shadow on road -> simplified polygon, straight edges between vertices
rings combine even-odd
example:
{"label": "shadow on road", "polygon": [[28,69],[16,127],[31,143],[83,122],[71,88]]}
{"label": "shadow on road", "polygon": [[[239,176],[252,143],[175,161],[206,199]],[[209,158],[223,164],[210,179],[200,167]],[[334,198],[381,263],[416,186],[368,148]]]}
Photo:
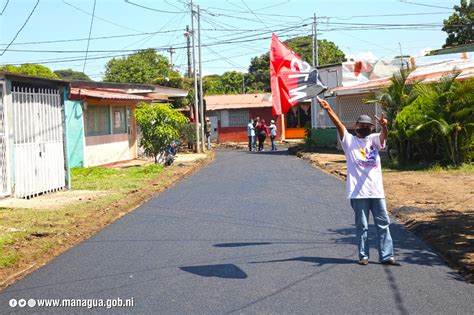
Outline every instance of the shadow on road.
{"label": "shadow on road", "polygon": [[271,263],[284,262],[297,261],[315,263],[315,266],[321,266],[329,264],[353,264],[356,262],[352,259],[336,258],[321,257],[313,256],[299,256],[299,257],[277,260],[261,261],[251,262],[249,262],[253,264],[266,263]]}
{"label": "shadow on road", "polygon": [[[433,251],[421,240],[412,233],[408,231],[400,224],[392,224],[390,227],[391,234],[393,239],[395,255],[396,259],[404,263],[425,266],[442,266],[446,265],[442,258]],[[355,237],[356,232],[354,227],[349,228],[327,230],[337,237],[332,239],[336,244],[356,244]],[[375,226],[373,225],[369,225],[369,248],[377,248]],[[447,273],[453,278],[460,281],[466,281],[457,271],[453,270]],[[357,251],[355,247],[353,251]]]}
{"label": "shadow on road", "polygon": [[233,264],[218,264],[216,265],[187,266],[181,267],[178,268],[186,272],[187,272],[204,277],[212,277],[232,279],[245,279],[249,276],[241,269],[237,266]]}

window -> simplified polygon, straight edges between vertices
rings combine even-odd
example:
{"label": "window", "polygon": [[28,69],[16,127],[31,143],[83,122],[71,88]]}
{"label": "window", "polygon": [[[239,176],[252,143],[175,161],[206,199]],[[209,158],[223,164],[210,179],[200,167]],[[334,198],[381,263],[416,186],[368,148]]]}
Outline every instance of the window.
{"label": "window", "polygon": [[243,127],[247,126],[249,119],[249,114],[248,110],[229,110],[229,127]]}
{"label": "window", "polygon": [[117,106],[113,106],[112,108],[112,112],[113,126],[112,124],[113,130],[113,134],[120,134],[127,133],[126,116],[126,107],[122,106],[121,107]]}
{"label": "window", "polygon": [[85,111],[84,117],[85,131],[85,136],[93,136],[106,135],[110,134],[110,123],[109,106],[97,106],[89,105]]}

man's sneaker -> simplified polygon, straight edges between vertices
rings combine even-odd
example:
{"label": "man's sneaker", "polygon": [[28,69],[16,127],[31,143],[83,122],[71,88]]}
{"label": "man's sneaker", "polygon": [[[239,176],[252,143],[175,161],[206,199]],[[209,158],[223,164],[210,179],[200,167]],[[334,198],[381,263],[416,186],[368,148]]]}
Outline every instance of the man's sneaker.
{"label": "man's sneaker", "polygon": [[381,264],[385,265],[396,266],[400,266],[402,265],[393,258],[391,258],[385,261],[382,261]]}
{"label": "man's sneaker", "polygon": [[368,265],[368,258],[361,258],[358,262],[359,265]]}

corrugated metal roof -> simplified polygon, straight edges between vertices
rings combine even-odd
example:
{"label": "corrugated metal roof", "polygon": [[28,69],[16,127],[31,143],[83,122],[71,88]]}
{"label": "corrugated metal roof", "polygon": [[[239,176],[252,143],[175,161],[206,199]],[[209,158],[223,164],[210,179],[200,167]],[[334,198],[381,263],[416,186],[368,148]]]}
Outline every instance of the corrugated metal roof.
{"label": "corrugated metal roof", "polygon": [[70,94],[71,98],[75,98],[88,97],[104,99],[113,100],[150,100],[150,98],[144,96],[138,95],[129,94],[122,90],[112,89],[106,89],[86,87],[76,86],[71,88]]}
{"label": "corrugated metal roof", "polygon": [[248,94],[226,95],[213,95],[205,97],[206,103],[206,110],[216,110],[231,109],[254,108],[259,108],[272,107],[271,97],[271,93],[261,93],[257,94]]}
{"label": "corrugated metal roof", "polygon": [[[460,72],[457,78],[459,80],[463,80],[471,78],[474,78],[474,60],[456,60],[452,61],[444,62],[437,64],[418,67],[409,74],[408,79],[409,82],[421,81],[425,83],[437,82],[445,76],[451,75],[456,71]],[[373,80],[353,86],[338,87],[332,90],[339,95],[356,94],[374,90],[380,89],[391,84],[390,77],[386,77],[378,80]]]}

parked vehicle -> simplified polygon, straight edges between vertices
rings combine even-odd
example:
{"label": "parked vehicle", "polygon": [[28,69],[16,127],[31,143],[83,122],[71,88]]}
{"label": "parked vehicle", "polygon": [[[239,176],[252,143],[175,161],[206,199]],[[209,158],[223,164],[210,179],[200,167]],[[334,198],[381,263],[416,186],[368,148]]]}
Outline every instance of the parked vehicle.
{"label": "parked vehicle", "polygon": [[176,152],[177,154],[180,145],[180,141],[178,140],[173,140],[170,144],[169,148],[161,153],[158,158],[158,163],[161,164],[165,164],[163,165],[168,166],[172,165],[176,157]]}

